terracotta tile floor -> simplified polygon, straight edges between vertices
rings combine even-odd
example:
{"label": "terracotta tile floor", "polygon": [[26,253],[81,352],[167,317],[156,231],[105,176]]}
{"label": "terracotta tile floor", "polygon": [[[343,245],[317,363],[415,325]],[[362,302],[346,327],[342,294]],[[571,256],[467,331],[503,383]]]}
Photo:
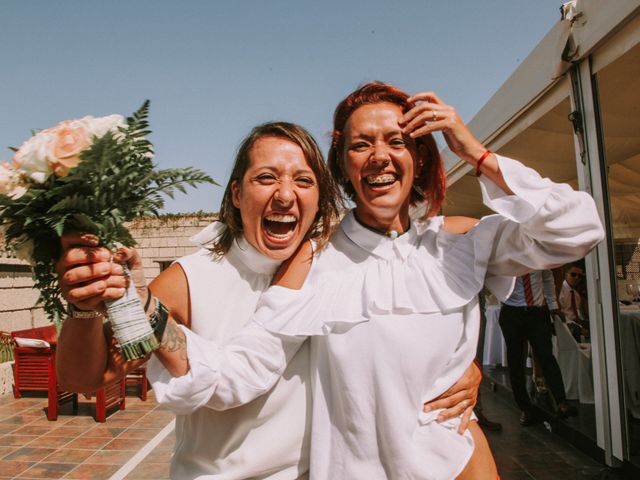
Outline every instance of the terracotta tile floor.
{"label": "terracotta tile floor", "polygon": [[39,479],[71,478],[76,479],[107,479],[119,471],[119,477],[132,480],[145,478],[162,479],[169,478],[169,461],[174,439],[172,432],[135,465],[129,466],[127,475],[120,469],[126,464],[173,420],[173,414],[157,405],[151,390],[145,403],[135,396],[126,396],[126,410],[113,412],[103,424],[94,421],[94,403],[80,398],[77,416],[72,413],[70,403],[61,407],[60,414],[56,421],[47,421],[45,412],[46,397],[30,397],[15,399],[11,395],[0,397],[0,478]]}
{"label": "terracotta tile floor", "polygon": [[[151,391],[147,399],[146,403],[133,396],[127,396],[126,410],[113,412],[102,425],[93,421],[94,404],[81,400],[78,415],[72,415],[70,404],[63,406],[58,421],[50,422],[45,417],[46,398],[24,398],[16,400],[11,396],[0,397],[0,478],[39,479],[63,478],[68,479],[108,479],[117,473],[115,478],[132,480],[145,479],[163,480],[169,478],[169,461],[174,442],[173,431],[160,441],[155,437],[173,420],[173,414],[157,405]],[[503,424],[504,430],[500,433],[486,432],[503,480],[519,480],[628,478],[624,476],[604,476],[606,468],[572,447],[559,437],[546,431],[542,426],[523,428],[518,423],[519,411],[507,400],[483,386],[483,401],[487,415]],[[152,448],[146,447],[151,440],[158,444]]]}

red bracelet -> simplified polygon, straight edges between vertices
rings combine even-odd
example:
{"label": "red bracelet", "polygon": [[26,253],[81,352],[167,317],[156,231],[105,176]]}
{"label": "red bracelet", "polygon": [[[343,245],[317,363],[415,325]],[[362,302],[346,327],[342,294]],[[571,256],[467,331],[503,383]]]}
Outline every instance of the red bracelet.
{"label": "red bracelet", "polygon": [[480,168],[482,164],[488,156],[492,153],[491,151],[487,149],[476,163],[476,177],[482,176],[481,175],[481,173]]}

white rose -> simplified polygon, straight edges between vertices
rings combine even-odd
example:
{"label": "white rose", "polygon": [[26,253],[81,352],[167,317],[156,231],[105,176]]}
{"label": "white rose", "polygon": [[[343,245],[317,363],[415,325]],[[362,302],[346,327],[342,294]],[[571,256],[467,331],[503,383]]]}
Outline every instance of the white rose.
{"label": "white rose", "polygon": [[100,138],[109,132],[118,133],[118,127],[125,127],[124,116],[115,114],[103,117],[97,117],[88,116],[83,118],[78,121],[83,123],[89,134],[97,138]]}
{"label": "white rose", "polygon": [[52,130],[48,129],[40,132],[23,143],[15,154],[13,160],[15,167],[23,171],[25,175],[38,183],[43,183],[53,171],[49,161],[50,154],[49,149],[52,136]]}

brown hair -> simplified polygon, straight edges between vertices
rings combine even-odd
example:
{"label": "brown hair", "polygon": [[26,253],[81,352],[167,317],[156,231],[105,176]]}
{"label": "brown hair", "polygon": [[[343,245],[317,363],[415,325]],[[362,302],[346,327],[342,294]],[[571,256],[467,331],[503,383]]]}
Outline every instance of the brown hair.
{"label": "brown hair", "polygon": [[222,234],[214,241],[213,250],[217,255],[223,255],[227,253],[236,237],[242,234],[243,230],[242,219],[240,210],[234,206],[231,187],[234,180],[240,184],[250,164],[250,153],[251,149],[258,139],[265,137],[276,137],[288,140],[299,146],[303,151],[305,158],[316,177],[319,190],[319,200],[318,211],[313,225],[307,234],[305,238],[315,238],[320,246],[326,242],[331,234],[331,226],[337,220],[340,203],[339,190],[325,162],[322,154],[317,144],[311,135],[303,128],[298,125],[286,122],[270,122],[255,127],[244,139],[238,148],[233,169],[225,190],[221,204],[219,218],[226,226]]}
{"label": "brown hair", "polygon": [[[341,154],[344,147],[344,131],[347,121],[356,109],[365,105],[387,102],[401,106],[404,113],[414,106],[408,102],[409,96],[403,91],[391,85],[376,81],[365,84],[350,94],[337,105],[334,115],[334,122],[332,135],[333,139],[328,155],[329,167],[336,181],[342,188],[346,196],[353,200],[355,191],[349,181],[344,175],[341,166]],[[427,202],[428,206],[426,217],[438,213],[444,200],[446,188],[446,177],[443,164],[435,140],[430,133],[415,139],[417,153],[420,167],[414,180],[410,200],[411,206],[421,202]]]}

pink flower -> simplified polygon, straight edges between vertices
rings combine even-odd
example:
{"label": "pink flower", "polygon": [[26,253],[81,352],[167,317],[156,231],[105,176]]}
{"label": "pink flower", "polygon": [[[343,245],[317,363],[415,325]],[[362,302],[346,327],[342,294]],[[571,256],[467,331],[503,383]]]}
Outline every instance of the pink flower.
{"label": "pink flower", "polygon": [[41,131],[23,143],[13,158],[14,167],[31,181],[43,184],[52,173],[58,176],[67,176],[70,170],[79,164],[81,154],[90,147],[94,138],[101,138],[108,132],[112,132],[116,140],[122,136],[118,128],[126,126],[123,116],[117,115],[96,118],[88,116],[79,119],[64,121],[51,128]]}
{"label": "pink flower", "polygon": [[83,126],[73,126],[68,122],[63,122],[53,129],[49,147],[50,156],[49,160],[54,173],[58,176],[64,176],[68,175],[70,169],[78,165],[80,161],[79,155],[91,145],[91,140],[89,134]]}

